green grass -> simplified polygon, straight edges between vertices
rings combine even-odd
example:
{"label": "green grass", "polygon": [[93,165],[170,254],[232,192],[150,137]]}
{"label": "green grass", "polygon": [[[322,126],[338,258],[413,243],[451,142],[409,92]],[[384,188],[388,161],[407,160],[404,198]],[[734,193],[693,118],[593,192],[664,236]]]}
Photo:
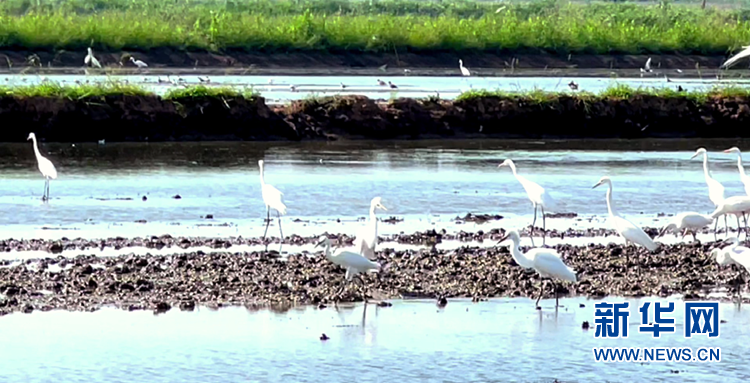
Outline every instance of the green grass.
{"label": "green grass", "polygon": [[0,4],[0,49],[61,50],[84,51],[88,45],[99,51],[142,50],[165,47],[189,50],[293,51],[334,50],[383,52],[406,51],[453,51],[585,53],[643,53],[724,54],[750,42],[750,8],[710,8],[703,10],[695,5],[663,1],[659,3],[627,3],[593,2],[589,4],[546,0],[526,2],[501,2],[390,0],[353,1],[339,0],[202,0],[8,0]]}
{"label": "green grass", "polygon": [[[136,85],[132,85],[114,81],[100,84],[84,84],[73,86],[49,82],[36,85],[24,86],[0,86],[0,97],[15,97],[19,98],[36,97],[65,98],[73,100],[96,97],[117,96],[137,96],[156,97],[156,94]],[[257,92],[249,88],[242,91],[227,87],[207,87],[200,85],[190,87],[174,89],[167,92],[162,98],[170,100],[175,100],[191,98],[208,97],[239,98],[239,97],[250,98],[258,96]]]}

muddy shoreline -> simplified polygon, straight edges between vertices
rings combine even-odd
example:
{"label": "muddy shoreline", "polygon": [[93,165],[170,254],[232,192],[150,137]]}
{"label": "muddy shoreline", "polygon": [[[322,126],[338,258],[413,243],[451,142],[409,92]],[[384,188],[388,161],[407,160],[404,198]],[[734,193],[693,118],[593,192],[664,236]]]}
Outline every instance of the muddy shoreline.
{"label": "muddy shoreline", "polygon": [[[44,311],[55,309],[90,311],[111,305],[128,310],[151,310],[161,312],[176,308],[192,311],[197,306],[219,307],[240,305],[254,307],[314,304],[322,308],[335,302],[361,302],[365,291],[359,283],[351,283],[341,296],[335,296],[344,280],[344,271],[321,255],[297,254],[283,261],[265,252],[239,253],[198,251],[164,256],[144,256],[126,255],[115,257],[80,256],[72,259],[61,258],[24,261],[21,265],[0,268],[0,313]],[[599,298],[613,295],[631,297],[684,295],[684,299],[706,299],[710,292],[725,288],[728,294],[745,285],[745,276],[734,267],[722,267],[707,257],[714,243],[664,246],[653,255],[616,245],[599,245],[583,247],[560,245],[556,247],[565,262],[577,272],[578,282],[557,285],[559,294]],[[401,298],[431,298],[437,300],[464,297],[480,300],[492,297],[536,297],[539,292],[539,278],[536,273],[525,271],[512,260],[508,247],[493,248],[464,247],[453,251],[418,250],[398,251],[385,250],[378,252],[378,261],[383,267],[379,273],[364,276],[369,301]],[[553,297],[552,285],[548,283],[545,298]],[[625,253],[630,254],[630,264],[626,264]]]}
{"label": "muddy shoreline", "polygon": [[167,99],[156,96],[113,95],[78,98],[34,97],[0,97],[0,116],[6,127],[0,133],[0,142],[25,142],[30,130],[46,142],[96,142],[103,139],[109,142],[212,141],[315,141],[349,139],[390,139],[531,138],[535,139],[628,138],[721,138],[750,137],[750,130],[745,128],[750,121],[750,96],[716,95],[707,99],[637,94],[628,98],[606,97],[590,97],[562,94],[541,100],[529,96],[485,96],[453,101],[402,98],[381,102],[362,96],[346,96],[299,100],[283,106],[268,106],[263,97],[219,96],[214,97],[202,96]]}
{"label": "muddy shoreline", "polygon": [[[174,48],[157,48],[146,51],[95,51],[96,56],[105,68],[116,69],[134,67],[128,60],[131,55],[147,63],[150,69],[168,69],[186,68],[204,74],[219,74],[224,69],[241,68],[249,74],[261,69],[284,70],[298,69],[307,70],[326,70],[329,75],[346,74],[348,70],[372,70],[374,74],[383,72],[378,69],[386,64],[392,73],[403,73],[403,69],[424,70],[421,75],[429,75],[431,69],[435,72],[431,75],[461,75],[457,68],[459,58],[479,76],[493,76],[517,69],[598,69],[613,70],[642,68],[648,58],[652,57],[652,67],[656,70],[668,70],[675,74],[675,69],[716,69],[726,60],[727,56],[710,56],[671,54],[657,55],[627,55],[555,54],[543,51],[503,52],[465,51],[461,52],[441,51],[374,53],[342,50],[322,51],[256,52],[232,51],[218,52],[190,51]],[[64,51],[0,50],[0,59],[8,64],[3,70],[24,70],[19,68],[40,70],[81,68],[86,52]],[[740,64],[739,69],[748,67]]]}

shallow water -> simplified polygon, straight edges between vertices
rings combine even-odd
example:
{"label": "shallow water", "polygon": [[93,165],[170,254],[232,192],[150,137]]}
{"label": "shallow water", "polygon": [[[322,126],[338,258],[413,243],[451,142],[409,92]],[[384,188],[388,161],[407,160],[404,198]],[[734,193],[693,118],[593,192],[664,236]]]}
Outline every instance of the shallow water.
{"label": "shallow water", "polygon": [[[266,158],[266,181],[282,190],[289,211],[282,224],[285,235],[312,235],[324,232],[352,233],[363,224],[356,219],[367,216],[371,197],[381,196],[388,211],[378,213],[381,219],[392,215],[406,219],[402,223],[378,225],[381,235],[431,229],[487,231],[493,227],[515,228],[530,224],[534,209],[509,169],[496,166],[506,158],[514,158],[521,174],[541,184],[561,205],[563,211],[579,213],[574,220],[547,219],[548,228],[607,227],[605,189],[590,189],[603,174],[613,177],[614,201],[619,212],[641,225],[662,225],[656,214],[688,211],[709,212],[714,209],[708,197],[700,159],[689,159],[699,142],[683,140],[669,144],[657,141],[646,143],[598,142],[610,151],[560,149],[564,142],[475,141],[447,142],[314,143],[298,144],[244,143],[114,144],[98,145],[44,144],[42,149],[57,166],[60,178],[51,182],[51,203],[40,202],[44,182],[36,167],[30,144],[0,144],[0,168],[5,180],[0,185],[0,220],[5,238],[126,237],[164,234],[202,236],[262,236],[266,211],[260,196],[257,159]],[[714,177],[725,185],[727,196],[745,194],[736,168],[736,155],[710,153],[710,164]],[[469,213],[499,213],[507,218],[481,225],[456,223],[455,218]],[[706,141],[709,150],[724,149],[742,142]],[[276,220],[268,233],[278,235]],[[211,213],[215,219],[201,218]]]}
{"label": "shallow water", "polygon": [[[0,374],[5,382],[32,382],[55,381],[76,382],[103,381],[171,382],[178,381],[350,381],[356,376],[357,381],[549,381],[556,379],[566,382],[608,381],[612,382],[653,381],[723,382],[738,381],[750,373],[745,357],[744,339],[750,334],[747,324],[750,311],[731,304],[721,304],[720,318],[728,322],[721,324],[719,339],[683,338],[681,301],[675,301],[676,332],[657,339],[639,332],[638,300],[631,299],[628,339],[594,339],[594,301],[583,299],[561,299],[561,309],[554,311],[554,300],[542,300],[543,311],[536,311],[530,299],[506,298],[472,304],[464,300],[452,300],[440,310],[433,301],[393,301],[390,308],[368,307],[363,325],[363,307],[341,308],[338,313],[331,307],[321,310],[307,306],[283,313],[232,308],[186,312],[175,310],[157,316],[147,312],[130,312],[108,309],[92,313],[54,312],[16,313],[0,318]],[[722,347],[721,363],[595,363],[591,347]],[[582,321],[589,321],[593,326],[588,332],[581,329]],[[331,338],[325,342],[318,340],[323,332]]]}
{"label": "shallow water", "polygon": [[[626,78],[564,77],[450,77],[387,75],[379,76],[209,76],[210,82],[202,82],[199,77],[205,80],[208,76],[184,75],[175,76],[137,75],[119,76],[79,75],[6,75],[0,81],[6,85],[30,85],[48,81],[66,85],[81,83],[100,83],[116,81],[139,85],[157,94],[164,94],[171,89],[179,89],[185,85],[226,86],[255,89],[270,102],[281,102],[306,98],[312,95],[323,96],[356,94],[375,99],[388,99],[396,97],[422,98],[437,95],[444,99],[453,99],[461,93],[475,89],[514,91],[571,91],[568,85],[572,80],[579,85],[578,91],[599,92],[616,85],[625,85],[635,88],[657,89],[666,88],[676,89],[680,86],[688,90],[705,90],[717,86],[747,83],[748,80],[736,79],[718,80],[714,78],[697,79],[671,78],[668,82],[664,75],[671,76],[677,73],[673,71],[655,75],[648,74],[643,77]],[[378,85],[378,79],[396,84],[397,89]],[[297,89],[291,90],[292,84]]]}

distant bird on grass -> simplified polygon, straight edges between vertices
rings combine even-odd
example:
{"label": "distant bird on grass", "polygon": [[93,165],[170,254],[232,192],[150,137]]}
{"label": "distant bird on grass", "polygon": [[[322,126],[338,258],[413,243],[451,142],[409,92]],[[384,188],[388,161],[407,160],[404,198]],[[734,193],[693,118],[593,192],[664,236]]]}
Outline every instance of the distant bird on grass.
{"label": "distant bird on grass", "polygon": [[54,166],[51,161],[43,156],[38,149],[38,145],[35,133],[31,132],[26,140],[32,140],[35,155],[38,165],[39,170],[45,178],[45,187],[43,196],[42,201],[49,201],[49,187],[50,179],[57,179],[57,172]]}
{"label": "distant bird on grass", "polygon": [[87,48],[88,52],[88,53],[84,60],[84,64],[87,66],[92,67],[96,67],[100,68],[102,67],[98,60],[95,58],[91,47]]}

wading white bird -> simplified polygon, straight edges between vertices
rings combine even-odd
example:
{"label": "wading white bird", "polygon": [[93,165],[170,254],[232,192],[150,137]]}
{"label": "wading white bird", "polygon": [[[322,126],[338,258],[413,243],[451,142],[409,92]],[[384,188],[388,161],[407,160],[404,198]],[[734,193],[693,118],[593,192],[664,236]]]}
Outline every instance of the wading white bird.
{"label": "wading white bird", "polygon": [[695,241],[697,242],[696,232],[701,229],[709,225],[713,222],[713,217],[695,212],[686,212],[675,215],[669,224],[662,228],[658,236],[660,237],[670,230],[681,231],[683,239],[688,232],[691,233]]}
{"label": "wading white bird", "polygon": [[[607,205],[608,209],[610,222],[618,233],[625,239],[627,246],[628,242],[642,246],[651,251],[657,250],[658,246],[647,233],[645,233],[642,229],[623,217],[620,216],[615,210],[612,203],[612,194],[613,186],[610,178],[605,176],[591,188],[596,188],[601,185],[608,184],[608,190],[606,196]],[[626,260],[629,264],[629,256],[626,251]]]}
{"label": "wading white bird", "polygon": [[643,73],[648,72],[648,73],[652,72],[651,65],[651,61],[652,61],[651,57],[649,57],[646,62],[644,68],[642,68],[640,69],[641,73]]}
{"label": "wading white bird", "polygon": [[[531,228],[532,236],[537,215],[537,209],[541,207],[541,211],[543,222],[543,247],[545,243],[546,229],[545,208],[550,211],[554,212],[557,207],[555,200],[538,184],[529,180],[522,176],[518,175],[514,162],[510,159],[507,159],[497,167],[502,167],[509,166],[513,174],[525,190],[529,199],[532,203],[534,208],[534,217]],[[533,244],[533,235],[532,237],[532,246]]]}
{"label": "wading white bird", "polygon": [[732,147],[732,148],[725,150],[724,153],[738,153],[738,160],[737,164],[740,175],[740,178],[744,186],[744,189],[747,195],[750,195],[750,177],[746,175],[744,167],[742,161],[742,155],[740,149],[737,147]]}
{"label": "wading white bird", "polygon": [[715,219],[723,215],[726,221],[726,216],[731,214],[736,216],[738,225],[738,237],[742,229],[739,218],[742,215],[745,219],[745,226],[744,230],[747,238],[747,219],[744,214],[750,213],[750,196],[732,196],[722,201],[711,215]]}
{"label": "wading white bird", "polygon": [[90,67],[96,66],[95,67],[101,68],[101,65],[97,59],[95,58],[91,48],[89,46],[88,51],[88,53],[84,60],[84,64]]}
{"label": "wading white bird", "polygon": [[371,201],[369,216],[369,220],[366,225],[361,228],[356,236],[355,247],[359,252],[361,254],[370,259],[376,259],[375,250],[378,240],[378,234],[377,229],[378,223],[376,215],[376,209],[387,211],[386,207],[381,204],[381,197],[374,197]]}
{"label": "wading white bird", "polygon": [[722,64],[720,68],[725,68],[727,69],[743,58],[750,56],[750,46],[742,46],[743,50],[731,57],[726,61]]}
{"label": "wading white bird", "polygon": [[38,145],[35,133],[31,132],[27,138],[27,140],[32,140],[35,156],[38,164],[38,168],[41,173],[45,178],[45,187],[43,196],[42,200],[46,202],[49,198],[49,187],[50,179],[57,179],[57,172],[54,166],[51,161],[43,156],[38,149]]}
{"label": "wading white bird", "polygon": [[267,209],[266,227],[264,232],[263,239],[265,239],[270,223],[270,209],[276,210],[278,219],[281,239],[282,242],[284,238],[281,226],[281,215],[286,215],[286,207],[282,200],[283,193],[273,186],[264,182],[264,160],[259,160],[258,162],[260,174],[260,179],[262,195],[262,198]]}
{"label": "wading white bird", "polygon": [[463,66],[463,63],[461,59],[459,59],[459,66],[462,76],[470,76],[470,72],[467,68]]}
{"label": "wading white bird", "polygon": [[132,55],[130,58],[130,61],[134,63],[138,68],[145,68],[149,66],[144,62],[140,60],[136,60]]}
{"label": "wading white bird", "polygon": [[[750,273],[750,249],[744,246],[740,246],[739,238],[733,237],[724,240],[730,244],[723,248],[716,248],[711,251],[709,259],[715,259],[719,265],[724,266],[736,265],[744,267],[746,271]],[[739,285],[740,281],[737,279],[736,293],[741,296],[741,289]]]}
{"label": "wading white bird", "polygon": [[[366,287],[359,274],[371,271],[379,271],[381,267],[379,263],[370,260],[357,253],[346,251],[341,251],[332,255],[330,247],[331,247],[330,240],[327,236],[322,235],[315,247],[325,245],[325,257],[333,263],[342,267],[346,270],[345,278],[345,282],[337,293],[337,295],[344,291],[348,281],[350,281],[356,275],[364,287]],[[366,303],[366,293],[364,299]]]}
{"label": "wading white bird", "polygon": [[[513,242],[511,250],[511,254],[514,260],[522,267],[536,270],[542,278],[549,278],[553,284],[556,302],[556,308],[559,304],[557,290],[555,279],[572,282],[577,282],[575,271],[563,263],[559,254],[554,249],[538,248],[533,248],[529,250],[524,254],[519,250],[520,237],[517,231],[513,230],[500,240],[498,244],[509,239]],[[537,308],[544,291],[544,281],[542,281],[540,288],[540,294],[535,304]]]}
{"label": "wading white bird", "polygon": [[[702,154],[703,156],[704,177],[709,190],[709,198],[717,208],[721,204],[725,197],[723,185],[711,177],[708,162],[707,152],[706,149],[701,147],[696,152],[691,158],[692,159]],[[729,231],[726,216],[725,217],[725,228],[727,235]],[[718,220],[716,220],[714,230],[715,238],[716,240],[716,233],[718,226]]]}

